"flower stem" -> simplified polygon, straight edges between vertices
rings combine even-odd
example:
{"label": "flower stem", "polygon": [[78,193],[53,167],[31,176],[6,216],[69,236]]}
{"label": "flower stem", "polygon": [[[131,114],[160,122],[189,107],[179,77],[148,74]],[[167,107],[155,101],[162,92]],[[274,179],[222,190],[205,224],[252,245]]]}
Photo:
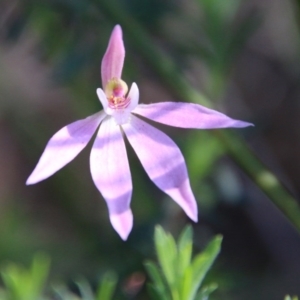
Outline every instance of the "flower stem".
{"label": "flower stem", "polygon": [[252,151],[242,139],[232,132],[224,130],[222,131],[216,131],[216,135],[222,142],[231,158],[241,167],[254,182],[269,198],[281,211],[297,229],[300,232],[300,209],[297,200],[292,196],[290,192],[268,168],[264,164]]}

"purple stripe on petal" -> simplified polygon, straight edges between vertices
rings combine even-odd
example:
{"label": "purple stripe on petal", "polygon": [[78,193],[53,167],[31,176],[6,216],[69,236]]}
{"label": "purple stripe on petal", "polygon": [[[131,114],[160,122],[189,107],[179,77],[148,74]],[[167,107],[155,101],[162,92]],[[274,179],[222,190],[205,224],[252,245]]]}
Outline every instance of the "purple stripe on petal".
{"label": "purple stripe on petal", "polygon": [[26,184],[28,185],[36,183],[45,179],[52,175],[71,161],[78,155],[87,144],[93,135],[102,120],[105,116],[104,112],[100,112],[81,120],[79,120],[64,127],[51,137],[37,165],[32,173],[27,180]]}
{"label": "purple stripe on petal", "polygon": [[121,77],[124,62],[125,54],[125,50],[122,37],[122,30],[120,25],[116,25],[113,30],[111,35],[107,49],[102,60],[101,67],[102,86],[104,90],[108,81],[113,78],[117,78],[120,79]]}
{"label": "purple stripe on petal", "polygon": [[158,103],[144,105],[138,105],[132,112],[160,123],[176,127],[186,128],[205,129],[211,129],[233,127],[242,127],[253,126],[253,124],[242,121],[232,119],[224,114],[200,105],[191,103],[171,102],[162,102]]}
{"label": "purple stripe on petal", "polygon": [[107,204],[112,225],[124,241],[126,240],[132,228],[133,222],[132,214],[130,208],[130,204],[132,192],[132,184],[130,170],[125,145],[121,131],[120,126],[116,124],[111,117],[102,122],[92,149],[90,159],[90,167],[93,180],[96,186],[103,196]]}
{"label": "purple stripe on petal", "polygon": [[192,220],[197,221],[197,205],[190,186],[186,165],[183,157],[177,145],[166,135],[162,132],[136,117],[137,116],[132,115],[131,122],[122,126],[123,129],[130,143],[135,151],[145,170],[153,182],[163,191],[175,200]]}

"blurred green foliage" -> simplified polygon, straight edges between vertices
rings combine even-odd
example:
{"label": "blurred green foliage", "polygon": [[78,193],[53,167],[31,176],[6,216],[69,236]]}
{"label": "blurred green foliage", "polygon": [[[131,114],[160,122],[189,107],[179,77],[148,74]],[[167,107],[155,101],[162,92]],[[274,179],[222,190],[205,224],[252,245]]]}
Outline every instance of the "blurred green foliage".
{"label": "blurred green foliage", "polygon": [[[4,289],[0,289],[0,300],[48,300],[53,298],[51,296],[47,297],[45,292],[46,288],[46,285],[49,273],[50,258],[43,254],[36,254],[33,259],[32,265],[28,270],[22,266],[13,263],[9,263],[4,267],[2,269],[1,274],[4,285]],[[107,272],[103,275],[96,292],[94,293],[89,283],[83,279],[79,279],[76,283],[78,287],[80,296],[73,293],[64,285],[54,285],[52,293],[49,290],[47,294],[55,294],[55,299],[64,300],[75,300],[79,299],[86,300],[109,300],[113,299],[113,295],[117,284],[117,278],[115,274]]]}
{"label": "blurred green foliage", "polygon": [[283,299],[286,300],[298,300],[298,297],[296,296],[291,297],[288,295]]}
{"label": "blurred green foliage", "polygon": [[4,269],[3,267],[1,274],[4,284],[6,288],[6,296],[2,300],[29,300],[40,299],[43,291],[48,274],[49,270],[50,261],[48,257],[42,254],[38,254],[34,257],[31,268],[28,270],[22,267],[12,263],[8,264]]}
{"label": "blurred green foliage", "polygon": [[[172,235],[165,232],[161,226],[156,226],[154,236],[155,248],[158,261],[158,267],[153,261],[146,261],[145,266],[151,280],[148,286],[149,295],[156,300],[208,300],[210,296],[218,287],[215,283],[202,287],[202,283],[220,251],[222,239],[222,236],[217,236],[212,239],[202,252],[197,254],[192,259],[193,241],[193,234],[192,229],[189,225],[183,230],[176,242]],[[89,284],[83,277],[75,281],[78,288],[78,293],[71,292],[64,284],[56,284],[50,290],[46,285],[49,273],[50,258],[43,254],[36,254],[33,259],[31,267],[28,269],[14,263],[8,263],[2,268],[1,275],[4,284],[4,288],[0,290],[0,300],[48,300],[53,299],[51,295],[60,300],[111,300],[116,298],[114,296],[117,285],[117,278],[114,273],[108,272],[103,275],[95,293]],[[285,300],[298,300],[298,297],[285,296]]]}
{"label": "blurred green foliage", "polygon": [[59,297],[59,300],[110,300],[114,299],[114,295],[117,283],[117,276],[113,273],[109,272],[104,274],[99,284],[96,292],[93,291],[89,283],[85,279],[81,279],[76,282],[79,290],[79,296],[73,293],[67,288],[64,286],[55,286],[54,291],[55,295]]}
{"label": "blurred green foliage", "polygon": [[155,243],[157,255],[162,274],[157,266],[150,261],[146,263],[147,270],[153,282],[149,287],[154,299],[169,300],[201,300],[208,299],[209,294],[213,292],[218,287],[213,284],[198,291],[207,273],[220,251],[222,238],[219,236],[215,237],[203,251],[192,259],[192,251],[193,247],[192,230],[190,226],[184,229],[179,238],[177,244],[172,236],[164,231],[159,225],[155,230]]}
{"label": "blurred green foliage", "polygon": [[207,69],[210,73],[207,82],[207,92],[212,100],[219,100],[227,87],[229,75],[233,67],[234,61],[244,48],[245,44],[257,29],[260,23],[257,14],[252,13],[246,16],[236,26],[236,21],[237,14],[242,2],[241,0],[230,0],[225,2],[221,0],[196,0],[204,14],[204,18],[201,21],[201,31],[203,31],[203,39],[198,38],[194,42],[196,46],[195,51],[207,65]]}
{"label": "blurred green foliage", "polygon": [[[192,233],[192,228],[189,226],[184,229],[180,236],[177,244],[172,236],[164,231],[161,226],[157,226],[155,230],[155,244],[157,256],[162,273],[158,267],[152,262],[148,261],[145,265],[148,272],[153,281],[150,286],[150,292],[154,294],[154,299],[171,300],[201,300],[208,299],[209,294],[213,292],[217,287],[215,284],[210,285],[199,290],[203,280],[214,261],[220,250],[222,237],[216,236],[203,251],[192,259],[192,250],[193,246]],[[5,289],[1,291],[1,300],[34,300],[51,299],[45,295],[45,284],[48,276],[50,261],[48,257],[38,253],[34,258],[30,270],[10,262],[3,268],[1,273]],[[117,282],[116,274],[112,273],[105,273],[95,294],[86,280],[80,279],[76,281],[79,291],[79,296],[73,293],[64,285],[58,285],[54,286],[54,294],[61,300],[74,300],[78,299],[87,300],[112,300],[114,294]]]}

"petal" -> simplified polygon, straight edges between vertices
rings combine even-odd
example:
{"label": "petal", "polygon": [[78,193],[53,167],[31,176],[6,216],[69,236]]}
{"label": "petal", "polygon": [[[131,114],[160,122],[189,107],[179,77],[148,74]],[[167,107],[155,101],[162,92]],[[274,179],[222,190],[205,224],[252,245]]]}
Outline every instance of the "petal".
{"label": "petal", "polygon": [[129,104],[126,108],[122,109],[112,109],[108,107],[106,111],[108,115],[112,115],[117,125],[122,125],[130,121],[131,113],[132,110],[135,109],[138,104],[139,98],[139,91],[136,83],[133,83],[130,90],[126,100],[129,100]]}
{"label": "petal", "polygon": [[122,37],[122,30],[120,25],[116,25],[113,30],[111,35],[107,49],[102,60],[101,69],[102,85],[104,89],[109,80],[113,78],[121,78],[123,66],[125,55],[125,50]]}
{"label": "petal", "polygon": [[130,123],[123,125],[122,127],[130,143],[134,149],[145,170],[151,179],[157,186],[171,197],[177,202],[192,220],[197,221],[197,205],[191,189],[186,166],[184,159],[178,147],[167,135],[133,115]]}
{"label": "petal", "polygon": [[107,113],[108,101],[106,96],[104,92],[101,88],[98,88],[96,91],[98,97],[103,107],[103,110]]}
{"label": "petal", "polygon": [[133,110],[137,107],[139,100],[139,90],[137,85],[134,81],[134,83],[132,83],[130,90],[128,94],[127,99],[129,99],[130,103],[128,107],[126,109],[131,112]]}
{"label": "petal", "polygon": [[232,119],[224,114],[200,105],[191,103],[171,102],[162,102],[146,105],[138,105],[133,112],[147,118],[160,123],[172,126],[184,128],[209,129],[233,127],[242,127],[253,126],[253,124],[246,122]]}
{"label": "petal", "polygon": [[90,161],[90,167],[93,180],[96,186],[99,190],[107,203],[111,222],[115,230],[116,230],[123,240],[126,240],[132,228],[133,222],[133,217],[130,208],[130,204],[132,192],[132,184],[130,170],[125,145],[121,131],[120,126],[116,125],[112,118],[107,118],[101,125],[96,138],[91,152]]}
{"label": "petal", "polygon": [[98,126],[105,116],[104,112],[100,112],[81,120],[79,120],[64,127],[51,137],[37,165],[32,173],[27,180],[26,184],[28,185],[36,183],[49,177],[74,159],[87,144],[93,135]]}

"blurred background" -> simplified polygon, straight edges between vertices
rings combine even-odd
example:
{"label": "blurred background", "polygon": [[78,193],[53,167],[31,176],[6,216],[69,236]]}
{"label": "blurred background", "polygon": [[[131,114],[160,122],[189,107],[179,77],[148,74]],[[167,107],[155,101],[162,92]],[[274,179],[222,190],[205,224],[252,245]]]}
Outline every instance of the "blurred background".
{"label": "blurred background", "polygon": [[[205,95],[214,107],[232,117],[254,123],[255,127],[235,131],[297,199],[300,193],[300,132],[299,124],[300,110],[300,1],[264,0],[115,0],[1,0],[0,5],[0,265],[10,260],[28,266],[37,251],[45,252],[52,258],[50,282],[66,282],[71,288],[76,275],[84,276],[94,285],[106,270],[114,270],[119,276],[118,299],[148,299],[145,292],[146,276],[143,265],[146,258],[154,258],[153,233],[155,224],[159,224],[176,235],[189,221],[181,209],[149,180],[133,151],[128,147],[134,189],[132,203],[134,226],[127,242],[123,242],[110,225],[105,203],[91,180],[89,165],[90,144],[76,159],[52,177],[36,185],[26,186],[25,181],[35,166],[49,138],[65,125],[99,111],[101,107],[95,92],[101,86],[100,65],[113,26],[118,23],[123,27],[126,56],[123,78],[129,85],[134,81],[140,88],[140,102],[187,101],[178,95],[164,74],[159,72],[149,59],[153,53],[145,48],[138,34],[176,65],[176,75],[188,81],[191,87]],[[219,232],[224,235],[222,251],[210,275],[210,280],[218,282],[219,288],[212,299],[282,299],[287,293],[300,295],[300,237],[296,230],[263,192],[248,177],[236,162],[227,155],[225,148],[211,131],[185,130],[156,125],[175,140],[186,158],[192,187],[198,202],[200,214],[198,224],[193,223],[195,251],[200,251],[210,238]],[[158,57],[157,64],[164,64]]]}

